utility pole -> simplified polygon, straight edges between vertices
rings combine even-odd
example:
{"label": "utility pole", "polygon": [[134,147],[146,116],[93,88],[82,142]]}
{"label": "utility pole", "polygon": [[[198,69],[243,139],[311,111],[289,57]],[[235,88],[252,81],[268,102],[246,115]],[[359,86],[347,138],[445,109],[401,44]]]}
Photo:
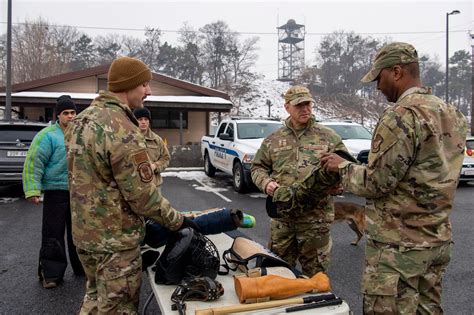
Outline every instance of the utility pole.
{"label": "utility pole", "polygon": [[11,45],[12,29],[11,31],[12,25],[12,0],[8,0],[7,19],[7,42],[6,44],[7,48],[6,83],[6,91],[5,106],[4,119],[10,122],[11,118]]}
{"label": "utility pole", "polygon": [[472,33],[471,36],[471,65],[472,69],[471,74],[471,113],[471,136],[474,136],[474,33]]}
{"label": "utility pole", "polygon": [[460,14],[460,10],[453,10],[452,12],[446,13],[446,63],[445,84],[445,90],[446,88],[445,95],[445,102],[449,104],[449,16],[451,15],[455,15]]}
{"label": "utility pole", "polygon": [[268,99],[266,100],[266,104],[268,107],[268,116],[270,119],[271,115],[271,107],[272,105],[270,100]]}

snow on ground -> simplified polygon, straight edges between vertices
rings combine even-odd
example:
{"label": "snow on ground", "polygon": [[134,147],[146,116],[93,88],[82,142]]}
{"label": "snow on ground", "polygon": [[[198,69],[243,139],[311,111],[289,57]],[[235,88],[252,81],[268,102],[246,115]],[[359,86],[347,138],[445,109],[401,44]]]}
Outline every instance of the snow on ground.
{"label": "snow on ground", "polygon": [[218,187],[216,186],[218,183],[209,177],[202,171],[166,171],[161,173],[162,177],[176,177],[183,180],[192,181],[194,180],[199,182],[201,185],[194,184],[193,186],[196,190],[210,192],[219,192],[228,191],[228,188]]}

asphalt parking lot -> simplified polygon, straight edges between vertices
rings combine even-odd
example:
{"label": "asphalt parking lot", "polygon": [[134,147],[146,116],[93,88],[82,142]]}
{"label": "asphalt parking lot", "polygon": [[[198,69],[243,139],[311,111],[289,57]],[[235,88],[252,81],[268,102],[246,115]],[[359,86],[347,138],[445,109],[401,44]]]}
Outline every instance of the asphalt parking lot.
{"label": "asphalt parking lot", "polygon": [[[0,314],[73,314],[78,310],[84,291],[84,279],[75,277],[68,267],[64,281],[58,288],[47,290],[42,288],[36,277],[37,260],[40,243],[41,218],[42,208],[31,204],[21,198],[21,185],[12,187],[0,187],[0,227],[3,233],[0,242]],[[165,172],[163,192],[174,207],[180,210],[200,210],[217,207],[239,208],[256,217],[257,227],[240,230],[262,244],[266,244],[269,236],[269,222],[264,209],[265,200],[264,195],[255,191],[244,195],[233,192],[231,178],[220,173],[213,179],[209,179],[201,172]],[[474,207],[473,202],[474,184],[458,187],[453,214],[451,216],[454,233],[454,246],[453,257],[444,279],[443,306],[446,314],[471,314],[474,307],[472,292],[474,285],[473,252],[474,234],[471,229],[474,224]],[[355,314],[362,314],[362,296],[360,292],[360,282],[363,268],[365,236],[358,247],[349,244],[356,236],[345,223],[333,224],[332,233],[334,244],[332,255],[332,263],[329,274],[334,292],[346,300]],[[352,201],[363,205],[364,199],[345,194],[336,200]],[[141,307],[151,289],[146,279],[142,285]],[[148,307],[147,314],[156,314],[158,309],[155,302]]]}

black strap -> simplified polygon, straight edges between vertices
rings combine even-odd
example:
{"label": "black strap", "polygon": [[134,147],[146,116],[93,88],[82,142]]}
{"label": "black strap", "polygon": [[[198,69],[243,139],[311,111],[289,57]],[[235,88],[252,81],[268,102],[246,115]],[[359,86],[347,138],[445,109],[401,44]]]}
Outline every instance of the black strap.
{"label": "black strap", "polygon": [[289,313],[290,312],[295,312],[305,310],[327,306],[343,304],[341,303],[343,302],[341,298],[337,297],[337,298],[330,300],[325,300],[318,302],[314,302],[307,304],[291,307],[285,309],[285,312]]}

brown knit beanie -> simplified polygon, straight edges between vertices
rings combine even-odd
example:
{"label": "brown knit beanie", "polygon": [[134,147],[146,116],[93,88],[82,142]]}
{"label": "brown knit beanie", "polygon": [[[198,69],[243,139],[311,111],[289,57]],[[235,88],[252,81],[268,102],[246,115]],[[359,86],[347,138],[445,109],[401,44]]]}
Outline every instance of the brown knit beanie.
{"label": "brown knit beanie", "polygon": [[137,59],[128,57],[121,57],[114,60],[111,65],[108,72],[108,90],[112,92],[118,92],[125,91],[133,89],[143,83],[152,79],[152,75],[150,69],[141,61]]}

